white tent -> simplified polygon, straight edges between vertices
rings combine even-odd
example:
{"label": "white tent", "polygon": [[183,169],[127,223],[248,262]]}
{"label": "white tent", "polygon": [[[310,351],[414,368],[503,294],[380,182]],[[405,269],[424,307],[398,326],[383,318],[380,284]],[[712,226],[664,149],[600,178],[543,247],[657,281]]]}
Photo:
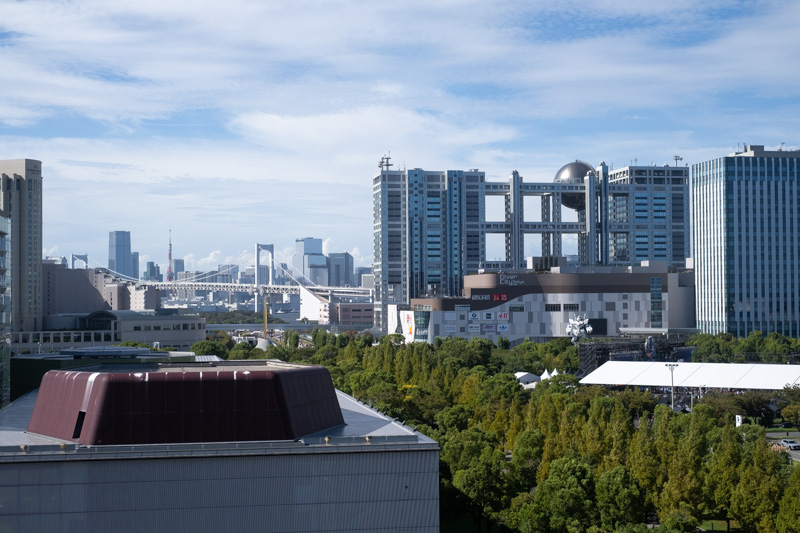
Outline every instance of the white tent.
{"label": "white tent", "polygon": [[772,364],[689,363],[669,363],[674,369],[671,375],[670,366],[663,362],[645,362],[609,361],[581,380],[582,384],[634,386],[647,387],[670,387],[674,381],[674,387],[779,390],[787,386],[800,385],[800,365]]}

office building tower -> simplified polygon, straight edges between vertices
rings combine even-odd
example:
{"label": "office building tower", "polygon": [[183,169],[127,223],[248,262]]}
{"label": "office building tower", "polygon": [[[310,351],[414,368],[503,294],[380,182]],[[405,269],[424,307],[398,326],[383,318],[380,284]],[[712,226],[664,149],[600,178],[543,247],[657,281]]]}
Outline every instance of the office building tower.
{"label": "office building tower", "polygon": [[177,274],[185,271],[185,263],[184,259],[171,259],[171,269],[173,274],[177,279]]}
{"label": "office building tower", "polygon": [[[463,276],[480,270],[491,271],[525,269],[527,264],[526,237],[540,238],[542,263],[555,265],[554,259],[565,255],[562,244],[565,236],[573,235],[578,243],[577,265],[637,265],[644,260],[666,260],[669,267],[684,268],[689,239],[688,168],[664,166],[633,166],[611,171],[604,162],[595,169],[580,160],[566,164],[557,173],[552,183],[525,183],[517,171],[513,171],[507,182],[487,182],[484,173],[477,170],[461,171],[389,170],[388,159],[383,159],[381,173],[373,179],[375,324],[385,332],[389,322],[385,316],[389,304],[409,305],[412,298],[461,296]],[[504,240],[504,258],[490,261],[486,260],[486,240],[488,235],[501,235]],[[486,220],[486,197],[502,197],[505,207],[503,220]],[[525,199],[538,200],[540,205],[528,204]]]}
{"label": "office building tower", "polygon": [[322,240],[317,238],[312,238],[308,237],[296,240],[296,249],[293,258],[293,266],[296,273],[303,277],[298,281],[315,285],[328,285],[328,265],[327,258],[322,252]]}
{"label": "office building tower", "polygon": [[161,282],[163,281],[163,277],[160,271],[160,266],[151,261],[147,261],[146,268],[142,278],[145,281],[154,281]]}
{"label": "office building tower", "polygon": [[131,252],[131,263],[132,277],[137,280],[140,278],[139,261],[139,252]]}
{"label": "office building tower", "polygon": [[10,248],[6,250],[5,259],[6,276],[10,278],[11,295],[13,302],[11,309],[11,331],[38,331],[41,327],[42,282],[42,185],[41,162],[29,159],[0,161],[2,204],[0,208],[0,215],[8,220],[6,238],[10,237]]}
{"label": "office building tower", "polygon": [[763,146],[745,145],[743,151],[692,166],[692,195],[695,274],[696,278],[697,326],[702,332],[715,334],[725,332],[741,337],[747,336],[751,331],[775,332],[792,337],[800,337],[800,151],[767,151]]}
{"label": "office building tower", "polygon": [[362,278],[365,275],[372,275],[372,266],[363,266],[355,268],[355,282],[356,286],[363,287]]}
{"label": "office building tower", "polygon": [[354,264],[352,255],[348,252],[342,252],[340,253],[330,253],[328,256],[328,285],[341,287],[346,286],[355,286],[354,277]]}
{"label": "office building tower", "polygon": [[130,235],[130,231],[111,231],[109,234],[109,248],[108,267],[112,274],[116,274],[124,278],[134,278],[133,271]]}

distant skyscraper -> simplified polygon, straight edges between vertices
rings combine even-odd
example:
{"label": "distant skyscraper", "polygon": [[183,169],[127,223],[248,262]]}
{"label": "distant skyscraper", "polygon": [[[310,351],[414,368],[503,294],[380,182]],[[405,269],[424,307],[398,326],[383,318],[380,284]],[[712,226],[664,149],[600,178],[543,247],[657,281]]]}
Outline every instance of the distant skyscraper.
{"label": "distant skyscraper", "polygon": [[41,328],[42,280],[42,187],[41,162],[29,159],[14,160],[0,161],[0,168],[2,199],[0,215],[10,220],[10,234],[6,232],[6,239],[10,236],[11,246],[6,253],[6,260],[10,265],[10,272],[6,275],[11,278],[11,331],[36,331]]}
{"label": "distant skyscraper", "polygon": [[695,278],[698,328],[705,333],[729,332],[737,336],[746,336],[752,331],[775,332],[792,337],[800,337],[800,151],[765,151],[764,146],[745,145],[743,152],[692,165],[692,194]]}
{"label": "distant skyscraper", "polygon": [[112,273],[116,273],[123,277],[134,278],[133,272],[130,231],[111,231],[109,234],[109,249],[108,268]]}
{"label": "distant skyscraper", "polygon": [[131,252],[132,277],[137,280],[140,278],[139,261],[139,252]]}
{"label": "distant skyscraper", "polygon": [[160,271],[160,266],[151,261],[147,262],[145,271],[143,277],[143,281],[154,281],[161,282],[163,281],[163,277]]}
{"label": "distant skyscraper", "polygon": [[185,263],[184,259],[173,259],[171,263],[171,270],[176,280],[177,278],[177,274],[185,271]]}
{"label": "distant skyscraper", "polygon": [[328,285],[333,286],[355,286],[353,256],[348,252],[343,252],[339,253],[330,253],[328,256]]}
{"label": "distant skyscraper", "polygon": [[322,240],[317,238],[308,238],[296,239],[296,249],[293,259],[293,266],[295,270],[305,278],[305,282],[317,285],[328,285],[327,258],[322,252]]}

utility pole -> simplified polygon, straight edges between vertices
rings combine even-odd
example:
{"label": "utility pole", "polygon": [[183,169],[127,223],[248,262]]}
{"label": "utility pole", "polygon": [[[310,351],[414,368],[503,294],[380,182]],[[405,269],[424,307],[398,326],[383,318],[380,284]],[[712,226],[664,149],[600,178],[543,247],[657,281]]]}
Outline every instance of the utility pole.
{"label": "utility pole", "polygon": [[665,366],[669,368],[671,375],[671,406],[674,413],[674,369],[679,365],[676,363],[666,363]]}

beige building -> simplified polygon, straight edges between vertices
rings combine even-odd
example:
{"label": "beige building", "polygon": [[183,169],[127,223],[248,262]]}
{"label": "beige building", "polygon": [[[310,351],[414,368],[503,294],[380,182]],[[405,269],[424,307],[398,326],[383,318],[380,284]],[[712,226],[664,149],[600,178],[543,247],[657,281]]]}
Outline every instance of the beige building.
{"label": "beige building", "polygon": [[43,265],[43,314],[45,318],[55,314],[72,313],[89,313],[101,310],[138,310],[157,309],[160,305],[160,295],[157,288],[121,281],[102,269],[69,269],[63,264],[45,261]]}
{"label": "beige building", "polygon": [[42,308],[42,181],[41,162],[30,159],[0,160],[0,216],[10,218],[11,226],[10,238],[11,242],[11,293],[13,302],[11,308],[11,331],[36,330],[41,328]]}

